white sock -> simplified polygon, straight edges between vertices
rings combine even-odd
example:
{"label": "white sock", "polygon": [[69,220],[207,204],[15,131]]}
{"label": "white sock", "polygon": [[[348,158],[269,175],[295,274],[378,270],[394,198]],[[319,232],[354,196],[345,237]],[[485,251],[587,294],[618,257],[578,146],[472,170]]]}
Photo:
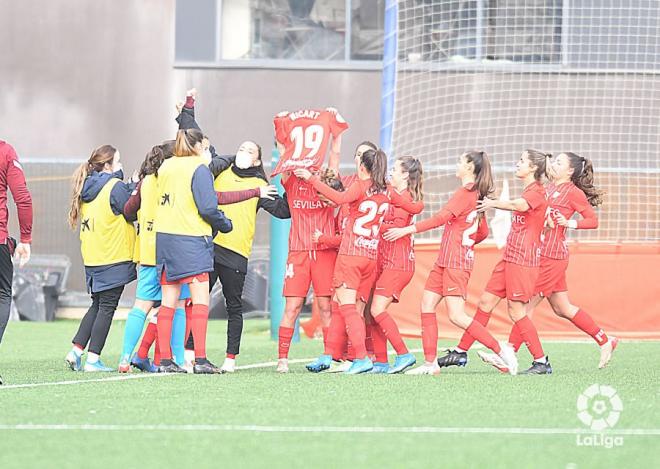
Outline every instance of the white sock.
{"label": "white sock", "polygon": [[100,357],[98,354],[89,352],[91,353],[88,353],[87,362],[91,364],[98,362]]}
{"label": "white sock", "polygon": [[464,350],[459,347],[455,347],[454,351],[460,353],[466,353],[466,350]]}
{"label": "white sock", "polygon": [[538,359],[533,360],[540,363],[547,363],[547,356],[544,356]]}
{"label": "white sock", "polygon": [[72,348],[72,352],[78,357],[82,356],[84,352],[85,351],[77,346],[75,346]]}
{"label": "white sock", "polygon": [[235,366],[235,360],[234,358],[230,358],[226,357],[224,361],[224,364],[228,366],[233,367]]}

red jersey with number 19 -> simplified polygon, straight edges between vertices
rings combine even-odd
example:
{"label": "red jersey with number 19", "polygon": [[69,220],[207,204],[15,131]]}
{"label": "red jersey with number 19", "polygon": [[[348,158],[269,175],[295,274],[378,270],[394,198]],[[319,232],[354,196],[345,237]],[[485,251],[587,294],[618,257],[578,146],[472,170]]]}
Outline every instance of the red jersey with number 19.
{"label": "red jersey with number 19", "polygon": [[538,267],[540,263],[540,252],[542,240],[542,233],[544,226],[547,207],[546,193],[542,183],[535,181],[525,188],[521,197],[526,200],[530,208],[524,212],[513,211],[511,230],[508,236],[503,258],[504,261],[528,267]]}
{"label": "red jersey with number 19", "polygon": [[319,199],[316,189],[309,183],[295,176],[289,176],[283,184],[286,192],[291,214],[291,225],[289,239],[289,251],[309,251],[330,249],[326,245],[313,243],[313,235],[316,230],[320,231],[326,236],[333,236],[335,231],[334,208],[326,205]]}
{"label": "red jersey with number 19", "polygon": [[288,113],[284,116],[278,116],[274,118],[275,134],[276,140],[285,146],[285,150],[272,174],[275,175],[285,171],[291,171],[297,168],[303,168],[318,169],[323,163],[325,157],[327,146],[331,136],[336,137],[349,127],[340,114],[325,110],[311,110],[307,109]]}

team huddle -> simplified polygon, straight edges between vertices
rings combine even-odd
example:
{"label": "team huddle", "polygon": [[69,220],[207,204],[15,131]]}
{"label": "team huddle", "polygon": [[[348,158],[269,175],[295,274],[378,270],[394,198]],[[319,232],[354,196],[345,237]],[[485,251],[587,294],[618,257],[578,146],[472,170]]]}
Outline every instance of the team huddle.
{"label": "team huddle", "polygon": [[[602,192],[594,187],[592,161],[567,151],[554,157],[532,149],[521,152],[514,174],[525,186],[520,197],[509,201],[495,200],[490,158],[484,151],[468,151],[459,156],[456,167],[457,189],[441,210],[425,220],[414,220],[424,210],[423,163],[413,156],[399,156],[388,172],[388,156],[369,140],[359,144],[354,154],[355,174],[339,174],[342,134],[349,126],[335,108],[282,112],[274,118],[275,140],[281,157],[271,176],[280,175],[285,194],[281,198],[263,170],[260,146],[252,141],[243,142],[234,156],[219,156],[195,120],[195,90],[179,107],[177,138],[153,147],[129,183],[123,182],[119,152],[108,144],[96,149],[75,173],[69,218],[71,227],[80,229],[81,248],[92,305],[82,320],[65,362],[75,371],[114,371],[99,359],[124,287],[137,278],[136,302],[128,315],[118,370],[172,373],[234,373],[243,327],[242,293],[259,208],[291,221],[283,294],[287,302],[279,330],[277,372],[288,373],[288,356],[296,322],[311,287],[319,309],[323,335],[323,354],[305,367],[311,372],[438,374],[442,367],[467,365],[467,352],[476,340],[491,352],[478,351],[482,360],[505,373],[518,374],[517,351],[524,342],[533,357],[532,365],[521,374],[548,374],[553,372],[531,317],[535,307],[546,298],[554,312],[594,338],[600,348],[600,369],[608,364],[618,340],[608,336],[585,311],[569,302],[566,281],[569,254],[566,241],[567,229],[597,229],[598,221],[594,208],[602,203]],[[386,311],[413,279],[415,268],[413,234],[444,227],[438,257],[428,277],[417,312],[421,312],[424,363],[419,366],[404,342],[395,319]],[[488,237],[487,211],[492,209],[512,211],[512,222],[502,259],[495,267],[473,317],[465,311],[467,288],[474,262],[474,246]],[[221,283],[228,313],[227,348],[223,366],[217,367],[205,356],[210,292],[218,279]],[[450,321],[465,331],[458,345],[439,358],[436,308],[444,298]],[[503,298],[513,324],[508,341],[498,342],[486,328],[492,312]],[[388,358],[388,341],[397,355],[391,364]],[[153,360],[148,357],[154,344]]]}

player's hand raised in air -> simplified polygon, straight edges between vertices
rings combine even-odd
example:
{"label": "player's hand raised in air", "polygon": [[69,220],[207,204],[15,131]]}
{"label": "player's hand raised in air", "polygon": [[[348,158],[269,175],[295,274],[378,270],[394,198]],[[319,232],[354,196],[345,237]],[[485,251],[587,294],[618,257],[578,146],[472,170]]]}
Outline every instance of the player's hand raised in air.
{"label": "player's hand raised in air", "polygon": [[415,226],[413,225],[399,228],[390,228],[383,234],[383,238],[387,241],[395,241],[405,236],[412,234],[416,232]]}
{"label": "player's hand raised in air", "polygon": [[312,175],[312,174],[308,169],[304,168],[299,168],[294,170],[294,173],[297,177],[306,181],[310,179]]}
{"label": "player's hand raised in air", "polygon": [[270,200],[274,200],[274,197],[278,195],[278,191],[276,187],[273,185],[268,185],[266,186],[262,186],[259,188],[260,194],[260,198],[268,199]]}

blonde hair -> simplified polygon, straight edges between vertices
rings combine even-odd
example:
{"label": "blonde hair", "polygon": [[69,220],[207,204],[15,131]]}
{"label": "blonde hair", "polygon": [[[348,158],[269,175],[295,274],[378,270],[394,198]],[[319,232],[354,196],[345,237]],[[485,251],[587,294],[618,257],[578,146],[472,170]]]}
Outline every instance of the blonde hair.
{"label": "blonde hair", "polygon": [[75,171],[72,177],[72,189],[70,202],[70,206],[68,214],[68,223],[72,231],[76,229],[80,214],[81,200],[81,195],[85,180],[91,172],[96,171],[101,172],[106,164],[111,164],[115,156],[117,149],[110,145],[102,145],[94,150],[88,160],[80,165]]}
{"label": "blonde hair", "polygon": [[202,132],[196,129],[187,129],[183,130],[178,130],[174,150],[174,156],[193,156],[197,155],[194,148],[197,143],[201,143],[204,138],[204,136]]}

